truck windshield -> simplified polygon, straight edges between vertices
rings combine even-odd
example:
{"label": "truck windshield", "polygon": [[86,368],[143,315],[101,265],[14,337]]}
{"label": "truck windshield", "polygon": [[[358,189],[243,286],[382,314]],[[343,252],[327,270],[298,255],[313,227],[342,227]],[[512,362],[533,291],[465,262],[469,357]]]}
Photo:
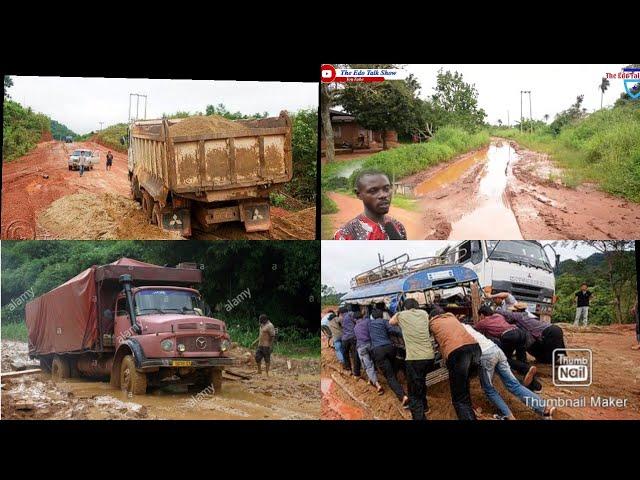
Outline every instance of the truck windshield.
{"label": "truck windshield", "polygon": [[536,267],[551,271],[551,266],[542,246],[532,242],[522,241],[486,241],[487,250],[492,260],[504,260]]}
{"label": "truck windshield", "polygon": [[192,314],[201,315],[206,314],[207,309],[204,302],[198,294],[189,291],[166,289],[151,289],[137,292],[135,296],[136,315],[147,315],[157,313],[169,313]]}
{"label": "truck windshield", "polygon": [[72,153],[72,156],[81,156],[82,152],[83,151],[77,150]]}

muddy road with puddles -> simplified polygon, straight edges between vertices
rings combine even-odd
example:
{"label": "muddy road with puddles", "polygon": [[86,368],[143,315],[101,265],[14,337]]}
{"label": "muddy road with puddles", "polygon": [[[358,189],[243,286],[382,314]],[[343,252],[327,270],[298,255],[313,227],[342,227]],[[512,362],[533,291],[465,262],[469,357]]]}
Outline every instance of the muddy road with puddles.
{"label": "muddy road with puddles", "polygon": [[[290,359],[276,355],[272,355],[272,370],[269,377],[257,374],[252,352],[236,346],[230,351],[238,363],[224,375],[222,393],[214,395],[178,386],[152,390],[146,395],[129,396],[125,393],[110,387],[108,382],[80,378],[54,382],[49,374],[40,372],[18,376],[2,378],[2,419],[99,419],[106,420],[123,419],[255,419],[283,419],[306,420],[318,419],[320,414],[319,359]],[[34,361],[27,359],[27,343],[2,340],[2,373],[35,368]]]}
{"label": "muddy road with puddles", "polygon": [[[557,387],[553,385],[551,366],[534,363],[538,369],[538,378],[544,387],[541,394],[542,399],[576,400],[586,396],[585,407],[570,406],[558,408],[553,419],[570,420],[640,420],[640,352],[631,348],[635,343],[635,325],[630,324],[624,325],[574,327],[570,324],[558,324],[564,331],[567,348],[590,348],[593,353],[593,384],[589,387]],[[386,391],[380,397],[366,380],[365,372],[359,380],[345,373],[335,356],[335,352],[323,338],[322,351],[321,388],[322,392],[321,418],[328,420],[367,420],[376,419],[411,420],[410,412],[402,408],[399,401],[390,390],[383,375],[378,371],[378,378]],[[457,418],[451,402],[449,382],[444,381],[427,388],[427,396],[431,412],[427,417],[431,420],[453,420]],[[493,415],[498,410],[486,399],[477,376],[471,379],[471,395],[472,403],[480,420],[493,420]],[[541,418],[508,392],[496,375],[493,383],[518,420],[535,420]],[[627,400],[627,407],[603,406],[592,406],[591,397],[604,399],[613,398]],[[398,377],[406,392],[406,380],[401,372]]]}
{"label": "muddy road with puddles", "polygon": [[[640,205],[602,192],[593,185],[581,185],[574,189],[562,184],[562,173],[547,155],[524,149],[514,142],[492,137],[490,146],[461,155],[449,162],[441,164],[398,181],[409,196],[415,199],[415,208],[408,210],[392,206],[389,213],[405,225],[410,240],[427,239],[439,240],[484,239],[626,239],[640,237]],[[325,216],[324,221],[330,223],[332,233],[346,222],[362,212],[362,204],[357,198],[337,192],[326,192],[337,205],[339,212]],[[360,159],[340,171],[339,176],[347,177],[365,161]]]}
{"label": "muddy road with puddles", "polygon": [[[112,169],[106,172],[105,165],[108,148],[94,142],[65,143],[58,141],[40,142],[35,149],[25,156],[3,165],[1,239],[74,239],[89,240],[112,239],[138,239],[143,240],[182,239],[178,234],[163,231],[146,220],[139,203],[130,199],[127,160],[127,153],[111,151],[114,156]],[[241,223],[224,223],[212,233],[201,232],[194,226],[192,239],[249,239],[262,240],[315,239],[315,206],[299,204],[299,209],[292,211],[276,208],[272,209],[272,231],[247,233]],[[68,171],[67,161],[69,154],[78,147],[100,151],[100,163],[80,176],[78,171]]]}

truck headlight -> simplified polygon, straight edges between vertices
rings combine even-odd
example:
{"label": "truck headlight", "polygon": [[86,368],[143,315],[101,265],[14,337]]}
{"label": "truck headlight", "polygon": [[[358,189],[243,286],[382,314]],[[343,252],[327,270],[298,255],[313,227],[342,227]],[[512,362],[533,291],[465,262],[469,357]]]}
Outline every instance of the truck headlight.
{"label": "truck headlight", "polygon": [[230,341],[226,339],[221,342],[221,351],[223,351],[223,352],[229,349],[230,345]]}
{"label": "truck headlight", "polygon": [[180,352],[185,352],[186,350],[186,346],[183,344],[178,344],[177,346],[177,350]]}
{"label": "truck headlight", "polygon": [[543,298],[543,302],[546,303],[552,303],[552,299],[550,298]]}
{"label": "truck headlight", "polygon": [[167,352],[172,350],[174,345],[173,341],[169,339],[166,339],[161,342],[161,347],[164,351],[168,351]]}

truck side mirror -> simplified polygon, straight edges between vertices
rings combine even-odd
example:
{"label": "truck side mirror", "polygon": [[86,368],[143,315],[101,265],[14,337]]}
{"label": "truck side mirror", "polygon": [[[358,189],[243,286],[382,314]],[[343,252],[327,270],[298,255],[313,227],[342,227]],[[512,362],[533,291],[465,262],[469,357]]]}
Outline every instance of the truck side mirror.
{"label": "truck side mirror", "polygon": [[103,317],[104,319],[109,321],[113,321],[114,317],[113,311],[112,311],[109,309],[105,309],[103,313]]}
{"label": "truck side mirror", "polygon": [[123,145],[125,145],[126,141],[124,136],[123,135],[120,139],[120,143]]}
{"label": "truck side mirror", "polygon": [[561,255],[557,254],[555,256],[555,263],[554,270],[556,273],[559,272],[560,260],[560,256]]}

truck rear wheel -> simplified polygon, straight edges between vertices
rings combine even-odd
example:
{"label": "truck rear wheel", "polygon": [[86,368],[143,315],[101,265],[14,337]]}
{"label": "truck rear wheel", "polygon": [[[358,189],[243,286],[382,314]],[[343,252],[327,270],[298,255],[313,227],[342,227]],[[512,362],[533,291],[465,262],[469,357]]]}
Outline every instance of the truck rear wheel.
{"label": "truck rear wheel", "polygon": [[129,394],[138,395],[142,395],[146,393],[147,385],[147,378],[146,374],[137,371],[135,365],[135,361],[132,355],[127,355],[122,359],[120,378],[121,389]]}
{"label": "truck rear wheel", "polygon": [[51,373],[52,362],[50,358],[45,357],[41,357],[39,360],[41,370],[46,373]]}
{"label": "truck rear wheel", "polygon": [[58,355],[55,355],[52,364],[51,369],[52,379],[55,381],[61,381],[59,380],[70,378],[70,366],[68,361],[64,358]]}
{"label": "truck rear wheel", "polygon": [[143,190],[142,199],[142,209],[146,219],[150,221],[151,221],[152,217],[153,210],[153,200],[152,200],[150,195],[144,191]]}

